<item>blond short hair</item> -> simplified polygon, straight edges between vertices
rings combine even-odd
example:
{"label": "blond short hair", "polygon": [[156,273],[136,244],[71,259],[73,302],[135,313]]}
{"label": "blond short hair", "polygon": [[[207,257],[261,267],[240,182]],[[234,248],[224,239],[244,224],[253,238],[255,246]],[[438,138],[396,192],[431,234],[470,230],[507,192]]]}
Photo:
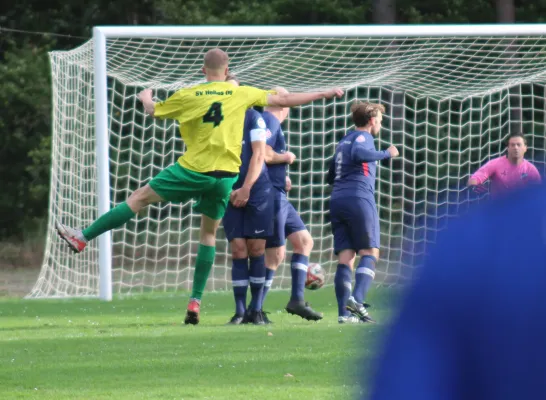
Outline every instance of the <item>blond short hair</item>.
{"label": "blond short hair", "polygon": [[386,108],[382,105],[377,103],[364,102],[358,101],[353,103],[351,107],[352,119],[356,127],[363,127],[367,125],[373,117],[377,117],[379,112],[384,113]]}
{"label": "blond short hair", "polygon": [[205,68],[216,71],[223,69],[227,67],[229,62],[229,58],[226,52],[218,48],[208,50],[204,57],[204,64]]}

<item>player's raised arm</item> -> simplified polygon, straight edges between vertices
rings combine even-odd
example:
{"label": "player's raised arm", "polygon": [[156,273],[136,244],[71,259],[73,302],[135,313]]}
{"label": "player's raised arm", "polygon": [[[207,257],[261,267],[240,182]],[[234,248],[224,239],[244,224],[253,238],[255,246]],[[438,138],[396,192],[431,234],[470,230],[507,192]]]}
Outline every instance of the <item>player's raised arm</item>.
{"label": "player's raised arm", "polygon": [[[381,151],[377,151],[373,142],[373,136],[379,133],[382,124],[383,114],[386,111],[383,105],[365,102],[356,102],[351,107],[352,116],[356,129],[363,132],[356,137],[351,145],[350,157],[352,162],[357,164],[362,163],[368,163],[390,158],[398,157],[399,153],[395,146],[391,145],[387,150]],[[366,132],[372,135],[372,136],[367,136]]]}
{"label": "player's raised arm", "polygon": [[171,96],[166,100],[158,103],[154,102],[152,96],[153,96],[152,89],[146,89],[138,94],[138,98],[142,102],[145,112],[152,117],[163,119],[177,119],[181,116],[184,106],[184,102],[186,98],[183,91],[178,91]]}
{"label": "player's raised arm", "polygon": [[139,93],[137,97],[141,102],[142,103],[146,113],[151,116],[154,117],[155,111],[155,102],[153,101],[152,94],[152,89],[145,89]]}
{"label": "player's raised arm", "polygon": [[332,89],[320,92],[302,93],[284,93],[270,94],[267,98],[267,105],[275,107],[294,107],[310,103],[316,100],[325,99],[329,99],[335,97],[339,98],[343,96],[344,92],[341,88],[337,88]]}
{"label": "player's raised arm", "polygon": [[359,138],[357,138],[356,141],[351,150],[351,157],[353,162],[357,163],[372,162],[381,160],[389,158],[393,158],[399,155],[399,153],[395,146],[391,145],[387,150],[381,151],[373,150],[375,149],[366,148],[363,142],[359,142]]}
{"label": "player's raised arm", "polygon": [[495,166],[495,160],[491,160],[481,167],[470,177],[468,182],[468,186],[475,186],[480,185],[484,183],[489,179],[490,179],[494,172]]}

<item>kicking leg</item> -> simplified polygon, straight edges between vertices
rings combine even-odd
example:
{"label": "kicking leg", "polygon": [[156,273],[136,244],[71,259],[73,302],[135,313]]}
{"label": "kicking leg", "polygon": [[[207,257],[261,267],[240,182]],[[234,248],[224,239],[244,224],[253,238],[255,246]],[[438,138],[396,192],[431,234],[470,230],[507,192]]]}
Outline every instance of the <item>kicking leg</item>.
{"label": "kicking leg", "polygon": [[88,241],[92,240],[102,234],[118,227],[126,223],[131,219],[142,209],[150,204],[156,203],[163,200],[148,184],[143,187],[138,189],[130,195],[126,202],[120,204],[101,216],[88,227],[83,230],[83,231],[65,226],[57,222],[56,229],[60,237],[67,243],[71,250],[77,253],[81,252],[86,246]]}

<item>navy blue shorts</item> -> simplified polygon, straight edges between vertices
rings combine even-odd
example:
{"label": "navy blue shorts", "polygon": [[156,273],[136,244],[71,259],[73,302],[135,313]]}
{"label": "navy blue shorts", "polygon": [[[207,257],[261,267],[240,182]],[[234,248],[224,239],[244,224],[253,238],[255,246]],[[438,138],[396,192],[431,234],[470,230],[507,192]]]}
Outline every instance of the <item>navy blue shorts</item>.
{"label": "navy blue shorts", "polygon": [[379,218],[375,200],[355,197],[343,198],[332,199],[330,203],[330,212],[332,232],[334,237],[334,251],[336,255],[341,251],[350,249],[356,252],[360,250],[374,248],[380,248],[380,235]]}
{"label": "navy blue shorts", "polygon": [[268,237],[266,243],[266,248],[274,248],[284,246],[286,241],[286,238],[293,233],[307,229],[301,218],[296,210],[288,200],[286,194],[280,190],[274,189],[275,193],[274,210],[275,210],[274,227],[272,236]]}
{"label": "navy blue shorts", "polygon": [[227,240],[230,242],[234,239],[239,238],[257,238],[265,239],[273,234],[274,206],[273,188],[261,192],[257,196],[252,194],[245,207],[239,208],[234,207],[231,203],[229,203],[222,221]]}

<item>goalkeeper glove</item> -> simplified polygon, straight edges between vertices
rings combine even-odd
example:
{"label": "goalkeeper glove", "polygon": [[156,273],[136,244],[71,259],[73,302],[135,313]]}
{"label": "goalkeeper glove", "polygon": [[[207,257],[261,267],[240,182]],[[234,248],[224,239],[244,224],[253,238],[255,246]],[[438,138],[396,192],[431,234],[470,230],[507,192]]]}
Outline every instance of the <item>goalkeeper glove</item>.
{"label": "goalkeeper glove", "polygon": [[481,195],[487,193],[488,191],[486,187],[482,185],[473,185],[472,188],[473,192],[479,195]]}

